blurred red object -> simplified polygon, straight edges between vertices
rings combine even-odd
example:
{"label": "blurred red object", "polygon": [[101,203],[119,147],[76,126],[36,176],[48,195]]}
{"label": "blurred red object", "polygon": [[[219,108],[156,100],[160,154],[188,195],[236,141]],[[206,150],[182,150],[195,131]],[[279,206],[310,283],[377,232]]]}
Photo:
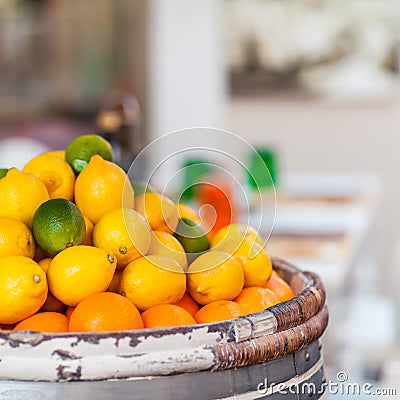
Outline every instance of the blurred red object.
{"label": "blurred red object", "polygon": [[201,210],[201,215],[204,226],[208,229],[208,237],[211,238],[221,228],[232,223],[235,216],[235,209],[233,200],[232,189],[228,182],[218,178],[212,179],[208,182],[197,185],[196,189],[198,202],[200,207],[204,207]]}

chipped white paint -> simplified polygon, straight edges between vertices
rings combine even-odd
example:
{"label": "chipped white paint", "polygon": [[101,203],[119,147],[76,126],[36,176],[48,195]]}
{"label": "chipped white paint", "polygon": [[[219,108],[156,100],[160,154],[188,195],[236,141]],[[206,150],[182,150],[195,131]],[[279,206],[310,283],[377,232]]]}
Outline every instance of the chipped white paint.
{"label": "chipped white paint", "polygon": [[182,333],[172,329],[170,335],[163,330],[152,330],[152,334],[140,334],[130,332],[106,335],[86,334],[62,334],[44,335],[39,333],[25,332],[10,332],[7,336],[0,335],[0,379],[59,381],[57,380],[85,380],[119,378],[134,376],[160,375],[185,372],[191,372],[209,369],[214,365],[214,356],[210,345],[222,341],[220,332],[209,332],[207,326],[200,326]]}

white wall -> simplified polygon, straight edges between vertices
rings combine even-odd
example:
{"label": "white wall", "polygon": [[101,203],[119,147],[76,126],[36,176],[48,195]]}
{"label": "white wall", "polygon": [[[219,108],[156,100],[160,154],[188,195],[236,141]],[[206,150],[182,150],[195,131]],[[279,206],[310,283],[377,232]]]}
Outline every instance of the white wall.
{"label": "white wall", "polygon": [[[224,110],[226,95],[225,72],[223,62],[221,20],[222,2],[213,0],[151,0],[149,4],[148,19],[149,23],[148,32],[149,48],[148,61],[148,99],[147,103],[148,123],[148,134],[149,142],[172,131],[197,126],[221,126],[224,119]],[[172,172],[169,166],[162,171],[167,178]],[[174,149],[174,143],[170,142],[171,153]]]}
{"label": "white wall", "polygon": [[265,144],[275,146],[279,152],[281,169],[288,172],[370,172],[379,174],[383,178],[385,187],[374,236],[378,246],[380,266],[385,273],[389,273],[388,268],[394,253],[394,246],[400,238],[400,97],[378,102],[368,102],[355,104],[345,103],[332,103],[314,100],[262,99],[237,98],[229,102],[228,114],[229,128],[254,144]]}

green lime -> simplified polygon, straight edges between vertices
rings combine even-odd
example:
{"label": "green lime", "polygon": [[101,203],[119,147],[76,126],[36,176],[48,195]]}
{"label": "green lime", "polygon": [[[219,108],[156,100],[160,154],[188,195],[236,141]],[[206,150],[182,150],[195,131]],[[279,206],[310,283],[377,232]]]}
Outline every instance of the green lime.
{"label": "green lime", "polygon": [[43,249],[49,253],[56,254],[69,247],[82,244],[86,233],[86,228],[84,218],[79,209],[71,202],[67,200],[58,198],[49,200],[40,205],[36,211],[33,218],[32,231],[37,244]]}
{"label": "green lime", "polygon": [[179,241],[183,247],[186,253],[200,253],[205,251],[209,249],[210,245],[207,236],[202,228],[194,221],[190,219],[186,218],[179,218],[178,224],[176,229],[174,235]]}
{"label": "green lime", "polygon": [[132,186],[134,190],[134,193],[135,197],[136,197],[145,193],[154,193],[154,189],[147,183],[143,181],[135,180],[137,181],[131,181]]}
{"label": "green lime", "polygon": [[94,134],[83,135],[76,138],[70,142],[65,151],[65,159],[72,167],[76,174],[79,174],[87,165],[92,155],[99,154],[104,160],[113,161],[114,157],[112,147],[110,143],[102,137]]}
{"label": "green lime", "polygon": [[6,176],[7,173],[9,169],[5,168],[0,168],[0,179]]}

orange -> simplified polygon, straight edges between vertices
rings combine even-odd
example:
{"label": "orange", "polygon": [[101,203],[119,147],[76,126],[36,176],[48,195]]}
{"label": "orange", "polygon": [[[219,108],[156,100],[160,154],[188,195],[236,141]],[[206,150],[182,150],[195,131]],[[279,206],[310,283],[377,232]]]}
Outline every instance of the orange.
{"label": "orange", "polygon": [[144,327],[147,328],[165,327],[172,326],[182,326],[193,325],[197,323],[192,316],[183,308],[176,305],[168,304],[159,304],[161,305],[154,306],[142,313],[142,318],[144,323]]}
{"label": "orange", "polygon": [[178,300],[178,302],[174,304],[183,308],[187,311],[188,311],[190,315],[194,316],[200,308],[200,307],[190,295],[187,291],[179,302]]}
{"label": "orange", "polygon": [[27,163],[23,169],[23,172],[33,174],[43,182],[47,189],[51,199],[58,198],[63,198],[72,201],[74,193],[75,175],[70,165],[63,159],[55,155],[45,153],[35,157]]}
{"label": "orange", "polygon": [[76,306],[67,306],[66,311],[65,309],[65,314],[67,318],[70,318],[71,315],[74,310],[75,310]]}
{"label": "orange", "polygon": [[294,297],[294,293],[292,289],[288,284],[287,282],[282,279],[276,271],[273,271],[271,276],[264,288],[267,288],[273,291],[277,296],[280,302],[286,301],[291,299]]}
{"label": "orange", "polygon": [[23,320],[16,325],[13,330],[26,330],[44,332],[68,332],[68,318],[64,315],[60,313],[54,312],[42,312],[33,315]]}
{"label": "orange", "polygon": [[42,312],[51,312],[64,313],[65,310],[67,306],[59,300],[56,298],[54,296],[49,290],[47,296],[47,297],[45,302],[39,311]]}
{"label": "orange", "polygon": [[227,320],[237,318],[248,313],[247,310],[243,310],[242,306],[232,301],[224,300],[219,300],[210,303],[202,307],[194,316],[197,323],[208,323]]}
{"label": "orange", "polygon": [[83,215],[83,216],[85,223],[86,231],[84,240],[82,243],[82,245],[92,246],[92,237],[94,226],[90,219]]}
{"label": "orange", "polygon": [[280,302],[277,296],[272,290],[264,288],[258,287],[247,287],[249,288],[244,288],[241,292],[234,300],[237,303],[250,313],[253,313],[261,311]]}
{"label": "orange", "polygon": [[1,324],[0,326],[0,330],[13,330],[16,324]]}
{"label": "orange", "polygon": [[196,222],[197,224],[201,224],[201,219],[197,212],[196,211],[188,205],[184,203],[178,203],[177,206],[180,219],[181,218],[186,218]]}
{"label": "orange", "polygon": [[175,230],[178,223],[179,216],[177,206],[168,198],[158,193],[145,193],[135,198],[135,209],[146,218],[151,228],[156,231],[163,231],[172,234]]}
{"label": "orange", "polygon": [[143,328],[143,321],[137,308],[126,298],[118,294],[110,292],[103,292],[91,295],[85,298],[76,306],[69,319],[69,331],[73,332],[92,331],[114,331],[138,329]]}
{"label": "orange", "polygon": [[133,208],[134,204],[134,192],[131,184],[125,172],[117,164],[105,160],[100,156],[96,154],[91,157],[90,161],[86,167],[78,176],[75,183],[75,200],[76,204],[83,214],[90,219],[93,223],[97,223],[103,215],[112,210],[123,207]]}

